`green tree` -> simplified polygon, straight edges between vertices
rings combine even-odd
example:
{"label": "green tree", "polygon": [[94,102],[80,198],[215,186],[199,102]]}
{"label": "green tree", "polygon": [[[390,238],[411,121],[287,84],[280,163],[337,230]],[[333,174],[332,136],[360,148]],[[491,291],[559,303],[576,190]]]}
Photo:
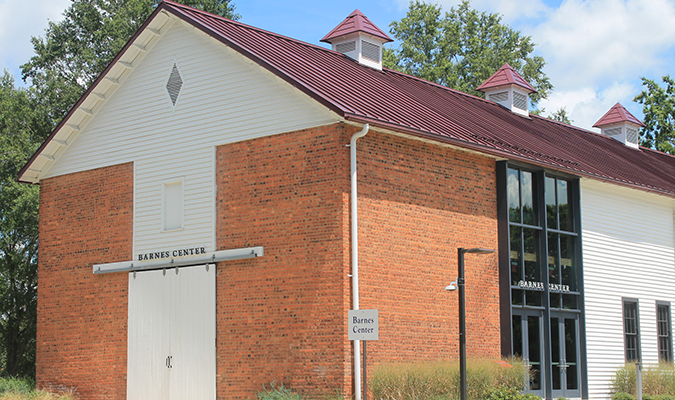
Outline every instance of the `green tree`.
{"label": "green tree", "polygon": [[384,50],[384,66],[468,93],[483,96],[481,92],[474,90],[507,62],[526,79],[538,92],[530,96],[533,105],[550,93],[553,87],[543,70],[545,63],[543,57],[531,55],[535,45],[530,38],[502,23],[501,16],[497,14],[477,11],[471,8],[469,0],[464,0],[458,6],[443,14],[440,5],[427,4],[418,0],[410,1],[409,9],[405,17],[390,24],[390,30],[393,36],[401,42],[398,48]]}
{"label": "green tree", "polygon": [[38,234],[38,186],[20,184],[15,181],[19,171],[36,149],[38,132],[45,131],[45,122],[36,111],[30,94],[27,90],[15,88],[13,77],[6,71],[0,79],[0,372],[6,376],[34,376],[36,323]]}
{"label": "green tree", "polygon": [[[38,187],[15,182],[20,170],[40,144],[49,134],[156,7],[157,0],[73,0],[60,22],[50,22],[42,38],[32,38],[35,55],[22,67],[23,79],[31,85],[28,89],[16,88],[12,77],[6,71],[0,79],[0,372],[4,375],[34,376],[37,303],[38,209]],[[215,14],[235,19],[239,19],[230,0],[182,0],[184,4],[196,7]]]}
{"label": "green tree", "polygon": [[662,77],[665,88],[661,87],[658,83],[653,80],[642,77],[642,83],[645,88],[642,92],[635,97],[634,101],[643,105],[644,121],[645,127],[641,128],[640,133],[640,144],[643,146],[656,149],[671,154],[675,154],[675,81],[668,75]]}
{"label": "green tree", "polygon": [[574,121],[569,118],[569,114],[566,109],[566,107],[562,107],[557,110],[557,111],[547,117],[550,119],[570,125],[573,123],[573,122]]}
{"label": "green tree", "polygon": [[[21,66],[24,81],[30,81],[38,99],[40,109],[50,120],[53,128],[64,116],[121,49],[157,6],[157,0],[73,0],[72,4],[65,10],[62,21],[50,22],[43,37],[35,37],[31,39],[36,54],[27,63]],[[238,19],[239,15],[234,13],[235,6],[228,0],[183,0],[182,3],[222,16]]]}

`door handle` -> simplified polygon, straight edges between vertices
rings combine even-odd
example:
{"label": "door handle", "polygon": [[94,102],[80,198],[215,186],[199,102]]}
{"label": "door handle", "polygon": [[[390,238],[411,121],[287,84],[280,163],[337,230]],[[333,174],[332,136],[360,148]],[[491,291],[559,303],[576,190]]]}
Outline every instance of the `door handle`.
{"label": "door handle", "polygon": [[167,367],[168,368],[172,368],[171,362],[172,360],[172,356],[167,356],[165,364]]}

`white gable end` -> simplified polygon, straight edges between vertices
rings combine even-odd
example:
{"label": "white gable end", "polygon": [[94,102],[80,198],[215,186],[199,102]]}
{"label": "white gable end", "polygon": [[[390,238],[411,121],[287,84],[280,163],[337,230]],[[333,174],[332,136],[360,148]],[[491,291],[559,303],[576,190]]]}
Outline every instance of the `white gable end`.
{"label": "white gable end", "polygon": [[[240,54],[181,21],[176,21],[169,27],[163,28],[159,39],[109,99],[95,113],[47,170],[42,172],[41,179],[133,161],[135,169],[134,255],[171,249],[166,248],[206,247],[208,252],[215,250],[215,146],[337,122],[338,116]],[[163,188],[166,182],[183,182],[183,229],[163,230]]]}

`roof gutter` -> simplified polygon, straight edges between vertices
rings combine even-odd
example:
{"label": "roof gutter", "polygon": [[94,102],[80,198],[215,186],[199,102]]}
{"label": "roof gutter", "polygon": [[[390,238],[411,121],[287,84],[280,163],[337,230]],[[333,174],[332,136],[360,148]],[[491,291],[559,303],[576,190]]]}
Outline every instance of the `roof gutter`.
{"label": "roof gutter", "polygon": [[572,167],[564,167],[540,161],[517,154],[471,143],[457,139],[422,130],[418,130],[376,119],[353,114],[345,114],[343,117],[348,121],[363,124],[371,124],[392,131],[442,144],[450,145],[467,150],[498,158],[514,161],[544,168],[570,176],[575,176],[609,183],[671,198],[675,198],[675,193],[651,187],[640,185],[630,182],[608,178],[602,175],[580,171]]}

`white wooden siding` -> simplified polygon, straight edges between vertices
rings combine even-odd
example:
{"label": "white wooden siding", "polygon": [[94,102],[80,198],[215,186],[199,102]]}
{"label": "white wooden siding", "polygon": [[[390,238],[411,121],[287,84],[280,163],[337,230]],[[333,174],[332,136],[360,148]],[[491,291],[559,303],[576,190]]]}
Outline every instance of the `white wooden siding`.
{"label": "white wooden siding", "polygon": [[[234,51],[179,21],[171,26],[90,122],[43,177],[50,177],[128,162],[135,163],[134,214],[134,258],[137,254],[188,247],[206,247],[207,251],[215,250],[215,146],[285,132],[334,123],[339,117]],[[177,176],[185,176],[184,229],[162,233],[162,210],[161,203],[162,183]],[[174,63],[178,65],[183,83],[176,105],[172,106],[166,87]]]}
{"label": "white wooden siding", "polygon": [[[129,321],[127,399],[157,400],[216,400],[216,326],[215,265],[172,269],[129,273]],[[171,368],[166,365],[169,355]]]}
{"label": "white wooden siding", "polygon": [[623,330],[622,297],[638,298],[642,361],[647,364],[658,362],[656,322],[656,301],[668,301],[675,307],[675,271],[673,223],[673,203],[671,199],[644,192],[588,180],[581,180],[581,205],[587,342],[589,386],[590,399],[608,399],[609,383],[616,369],[625,364]]}

